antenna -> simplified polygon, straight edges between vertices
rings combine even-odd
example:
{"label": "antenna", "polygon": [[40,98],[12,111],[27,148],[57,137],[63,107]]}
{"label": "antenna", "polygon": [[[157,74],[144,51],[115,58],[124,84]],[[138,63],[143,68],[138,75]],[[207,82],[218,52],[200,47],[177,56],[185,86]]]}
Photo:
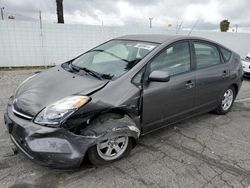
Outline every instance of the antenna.
{"label": "antenna", "polygon": [[193,26],[189,32],[188,35],[189,37],[190,35],[198,23],[199,21],[198,19],[193,25]]}
{"label": "antenna", "polygon": [[178,34],[182,26],[183,22],[182,20],[179,26],[177,24],[177,29],[176,34]]}

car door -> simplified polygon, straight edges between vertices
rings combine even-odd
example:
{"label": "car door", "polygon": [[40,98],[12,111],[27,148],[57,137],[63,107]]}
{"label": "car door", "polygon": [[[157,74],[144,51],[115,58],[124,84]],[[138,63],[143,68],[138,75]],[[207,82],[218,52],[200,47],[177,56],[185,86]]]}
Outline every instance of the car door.
{"label": "car door", "polygon": [[167,71],[170,76],[170,80],[167,82],[148,82],[144,85],[143,94],[143,112],[142,112],[143,130],[144,132],[148,132],[163,126],[174,121],[191,113],[193,106],[194,108],[195,86],[195,75],[192,69],[191,57],[190,52],[190,46],[188,41],[180,41],[170,45],[163,50],[152,59],[149,63],[147,67],[147,72],[160,71]]}
{"label": "car door", "polygon": [[227,63],[223,63],[222,58],[216,45],[215,44],[203,41],[193,41],[194,59],[196,63],[196,91],[195,104],[197,112],[207,111],[212,108],[216,107],[219,98],[224,90],[226,89],[229,78],[229,67]]}

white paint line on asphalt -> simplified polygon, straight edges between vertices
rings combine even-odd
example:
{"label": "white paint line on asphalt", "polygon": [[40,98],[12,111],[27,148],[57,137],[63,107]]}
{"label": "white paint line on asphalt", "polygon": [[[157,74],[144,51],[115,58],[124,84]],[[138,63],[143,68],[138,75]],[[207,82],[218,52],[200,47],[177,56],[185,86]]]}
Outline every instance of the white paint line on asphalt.
{"label": "white paint line on asphalt", "polygon": [[241,102],[250,101],[250,98],[242,98],[244,99],[238,99],[234,101],[236,102]]}

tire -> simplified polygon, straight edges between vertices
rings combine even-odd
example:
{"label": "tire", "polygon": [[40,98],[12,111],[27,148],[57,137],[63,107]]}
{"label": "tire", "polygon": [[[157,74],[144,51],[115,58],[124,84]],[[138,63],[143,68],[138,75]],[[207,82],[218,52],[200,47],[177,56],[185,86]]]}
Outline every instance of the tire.
{"label": "tire", "polygon": [[[236,95],[235,87],[231,86],[223,93],[223,94],[220,98],[220,99],[219,103],[217,107],[214,111],[215,113],[219,115],[223,115],[229,112],[233,105]],[[228,99],[228,103],[229,104],[225,105],[226,95],[230,95],[230,97],[231,98],[227,97]]]}
{"label": "tire", "polygon": [[[101,144],[107,142],[105,141],[104,141],[90,148],[89,149],[87,154],[90,161],[94,166],[100,166],[108,164],[121,159],[129,154],[133,147],[133,141],[131,137],[123,136],[126,137],[127,141],[126,145],[124,145],[123,151],[119,155],[111,157],[105,157],[104,152],[105,154],[105,149],[101,151],[100,152],[100,148],[99,150]],[[120,137],[114,138],[114,140],[117,139],[124,137],[122,136],[118,136]],[[115,150],[114,148],[113,150]]]}

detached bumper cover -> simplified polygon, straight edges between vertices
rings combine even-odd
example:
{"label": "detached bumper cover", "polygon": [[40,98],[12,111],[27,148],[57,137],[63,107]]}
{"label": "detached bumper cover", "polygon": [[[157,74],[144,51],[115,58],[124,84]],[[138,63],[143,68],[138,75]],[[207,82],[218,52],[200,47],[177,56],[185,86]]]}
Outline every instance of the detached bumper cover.
{"label": "detached bumper cover", "polygon": [[5,123],[10,134],[10,137],[12,141],[27,157],[41,165],[56,168],[75,168],[79,167],[83,159],[88,148],[95,144],[96,140],[95,138],[87,137],[74,134],[62,128],[53,128],[41,126],[36,124],[29,120],[24,119],[17,116],[12,112],[10,104],[8,106],[7,111],[4,116]]}

